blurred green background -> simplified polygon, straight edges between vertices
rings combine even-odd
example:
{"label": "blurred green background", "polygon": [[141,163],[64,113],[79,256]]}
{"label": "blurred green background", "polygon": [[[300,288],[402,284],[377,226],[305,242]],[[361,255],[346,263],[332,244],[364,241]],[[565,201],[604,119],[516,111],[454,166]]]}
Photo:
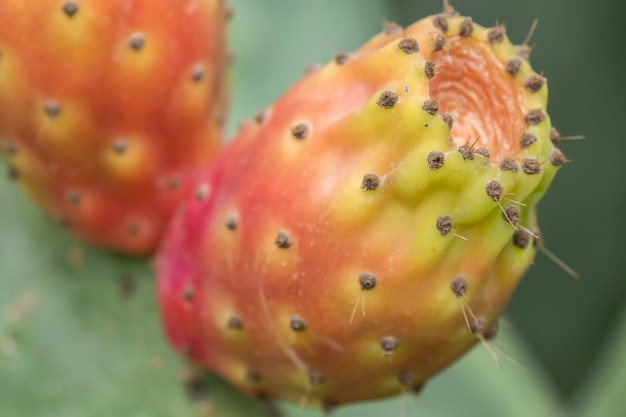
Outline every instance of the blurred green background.
{"label": "blurred green background", "polygon": [[[572,163],[563,167],[539,208],[539,221],[547,246],[582,276],[576,281],[540,252],[508,308],[502,346],[527,365],[525,369],[504,359],[504,371],[499,371],[481,347],[430,384],[418,399],[404,397],[370,406],[341,408],[336,415],[485,416],[569,416],[610,417],[626,415],[626,318],[626,258],[621,236],[626,234],[618,220],[626,209],[626,165],[620,161],[626,153],[626,141],[619,129],[626,93],[623,19],[626,15],[626,4],[617,0],[541,0],[513,1],[468,0],[452,2],[457,10],[486,26],[504,22],[510,39],[522,43],[534,18],[540,21],[532,39],[532,66],[548,78],[550,91],[549,113],[562,135],[585,135],[586,140],[565,142],[561,147]],[[162,340],[155,311],[149,265],[90,248],[76,242],[29,205],[12,183],[0,181],[0,416],[192,416],[197,412],[183,393],[181,365]],[[338,52],[353,50],[379,31],[386,19],[405,25],[441,9],[441,1],[374,0],[230,0],[236,14],[230,28],[232,50],[234,54],[232,107],[228,131],[233,134],[239,122],[266,106],[303,74],[308,64],[329,61]],[[226,388],[212,384],[208,396],[215,402],[215,415],[261,415],[263,411],[242,400],[222,406],[232,394],[222,394]],[[292,408],[285,408],[289,415],[310,415]]]}

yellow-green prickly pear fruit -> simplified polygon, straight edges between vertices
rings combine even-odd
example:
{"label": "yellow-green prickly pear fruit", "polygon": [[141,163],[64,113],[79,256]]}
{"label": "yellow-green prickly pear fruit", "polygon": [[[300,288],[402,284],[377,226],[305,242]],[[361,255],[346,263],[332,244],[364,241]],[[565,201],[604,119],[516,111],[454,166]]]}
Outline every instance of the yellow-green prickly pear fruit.
{"label": "yellow-green prickly pear fruit", "polygon": [[306,75],[256,118],[243,126],[172,224],[160,251],[157,267],[159,293],[164,328],[174,348],[251,394],[328,406],[388,396],[420,388],[423,383],[494,332],[496,322],[535,254],[536,206],[565,158],[550,140],[551,122],[546,110],[548,88],[544,77],[533,70],[525,56],[508,40],[503,27],[485,28],[450,11],[423,19],[405,29],[392,24],[356,51],[338,55],[334,61]]}

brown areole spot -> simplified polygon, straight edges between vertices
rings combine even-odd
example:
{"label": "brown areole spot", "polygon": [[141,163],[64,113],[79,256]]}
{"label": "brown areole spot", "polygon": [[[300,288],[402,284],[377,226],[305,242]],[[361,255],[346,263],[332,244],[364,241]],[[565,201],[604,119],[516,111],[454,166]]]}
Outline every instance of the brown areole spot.
{"label": "brown areole spot", "polygon": [[535,159],[527,158],[522,160],[522,170],[527,174],[531,174],[529,175],[541,173],[540,172],[542,171],[541,164],[538,159]]}
{"label": "brown areole spot", "polygon": [[516,206],[510,205],[504,209],[503,216],[503,218],[509,223],[514,226],[519,222],[520,218],[520,211]]}
{"label": "brown areole spot", "polygon": [[303,319],[298,316],[292,316],[290,320],[290,327],[292,331],[297,332],[301,332],[307,329],[307,326]]}
{"label": "brown areole spot", "polygon": [[533,232],[533,247],[538,247],[542,242],[542,237],[541,230],[539,229],[535,229]]}
{"label": "brown areole spot", "polygon": [[446,39],[443,35],[442,35],[438,33],[435,36],[435,42],[434,40],[433,50],[435,51],[439,51],[443,49],[445,45]]}
{"label": "brown areole spot", "polygon": [[436,114],[439,108],[439,104],[437,100],[433,99],[428,99],[423,102],[422,107],[423,110],[432,115]]}
{"label": "brown areole spot", "polygon": [[20,175],[19,170],[13,165],[9,165],[7,169],[7,175],[8,179],[12,181],[16,181],[19,179]]}
{"label": "brown areole spot", "polygon": [[398,44],[398,47],[403,51],[408,54],[415,53],[419,51],[419,46],[417,42],[414,38],[405,38],[401,40]]}
{"label": "brown areole spot", "polygon": [[351,57],[349,53],[342,52],[342,53],[337,54],[335,57],[335,61],[338,65],[342,65],[346,63],[350,58]]}
{"label": "brown areole spot", "polygon": [[472,19],[468,17],[464,18],[459,27],[459,35],[462,37],[470,37],[473,32],[474,28]]}
{"label": "brown areole spot", "polygon": [[189,302],[193,301],[194,296],[194,292],[192,287],[188,285],[184,287],[182,291],[182,299],[187,302]]}
{"label": "brown areole spot", "polygon": [[495,43],[500,43],[504,40],[505,36],[506,30],[505,26],[501,25],[498,25],[489,31],[487,36],[490,43],[494,44]]}
{"label": "brown areole spot", "polygon": [[111,149],[114,153],[118,155],[122,155],[125,154],[128,149],[128,145],[127,141],[121,138],[117,138],[119,139],[115,139],[111,145]]}
{"label": "brown areole spot", "polygon": [[452,115],[449,113],[441,113],[441,116],[444,121],[449,126],[447,127],[451,130],[452,129],[454,120]]}
{"label": "brown areole spot", "polygon": [[438,15],[434,17],[433,22],[434,27],[435,27],[445,33],[447,32],[449,27],[447,19],[443,16],[442,15]]}
{"label": "brown areole spot", "polygon": [[17,148],[14,143],[6,141],[7,142],[3,142],[2,146],[2,150],[5,155],[9,157],[15,156],[17,153]]}
{"label": "brown areole spot", "polygon": [[486,328],[486,321],[485,317],[478,317],[476,321],[473,321],[470,325],[470,329],[471,333],[477,335],[481,335],[485,340],[490,341],[494,339],[497,335],[499,328],[498,322],[493,323],[490,327]]}
{"label": "brown areole spot", "polygon": [[490,153],[488,149],[483,147],[479,147],[474,150],[474,154],[476,154],[484,158],[489,159],[490,155]]}
{"label": "brown areole spot", "polygon": [[383,32],[387,35],[391,35],[399,33],[403,31],[404,29],[402,26],[394,22],[388,22],[390,21],[386,22],[383,29]]}
{"label": "brown areole spot", "polygon": [[563,165],[568,162],[568,160],[560,149],[554,148],[550,153],[549,159],[552,165],[558,167],[559,167]]}
{"label": "brown areole spot", "polygon": [[513,243],[520,248],[525,249],[528,245],[530,240],[530,236],[529,232],[523,229],[519,229],[514,232],[513,237]]}
{"label": "brown areole spot", "polygon": [[195,195],[196,200],[200,202],[204,201],[207,199],[209,192],[209,185],[206,183],[202,183],[197,187]]}
{"label": "brown areole spot", "polygon": [[242,319],[238,316],[237,315],[233,315],[228,319],[227,326],[228,328],[232,330],[242,330],[244,325]]}
{"label": "brown areole spot", "polygon": [[180,188],[181,184],[180,178],[176,176],[171,176],[173,177],[168,178],[167,183],[167,188],[171,190],[176,190]]}
{"label": "brown areole spot", "polygon": [[494,179],[489,181],[486,185],[485,189],[487,194],[490,198],[496,202],[500,201],[504,193],[503,186],[498,180]]}
{"label": "brown areole spot", "polygon": [[499,324],[500,323],[496,322],[489,327],[485,329],[484,329],[483,333],[482,333],[485,339],[489,341],[493,340],[497,336],[499,329]]}
{"label": "brown areole spot", "polygon": [[534,143],[537,142],[537,138],[534,134],[527,132],[523,132],[519,140],[520,146],[521,149],[525,149],[529,147]]}
{"label": "brown areole spot", "polygon": [[457,150],[462,156],[464,160],[473,160],[474,158],[473,146],[471,145],[462,145],[457,148]]}
{"label": "brown areole spot", "polygon": [[529,111],[525,117],[525,121],[530,125],[536,125],[543,121],[546,117],[545,113],[540,109],[533,109]]}
{"label": "brown areole spot", "polygon": [[412,388],[417,380],[417,376],[415,372],[411,371],[402,371],[398,376],[398,381],[403,387],[408,388]]}
{"label": "brown areole spot", "polygon": [[53,101],[49,101],[44,104],[44,112],[51,120],[60,114],[61,108],[59,102],[52,100]]}
{"label": "brown areole spot", "polygon": [[326,380],[322,373],[316,372],[311,372],[309,375],[309,383],[312,385],[319,385],[323,384]]}
{"label": "brown areole spot", "polygon": [[451,232],[453,225],[452,217],[447,215],[446,215],[438,217],[436,223],[436,227],[442,236],[446,235]]}
{"label": "brown areole spot", "polygon": [[306,123],[300,122],[292,127],[291,130],[292,135],[297,139],[304,139],[308,136],[309,130],[308,126]]}
{"label": "brown areole spot", "polygon": [[137,236],[139,235],[141,231],[141,227],[137,223],[133,222],[134,223],[129,224],[127,228],[127,231],[129,235],[133,236]]}
{"label": "brown areole spot", "polygon": [[285,249],[289,248],[291,246],[291,242],[290,238],[288,234],[285,230],[280,230],[277,234],[275,241],[275,243],[278,248]]}
{"label": "brown areole spot", "polygon": [[254,383],[258,383],[261,381],[261,377],[259,373],[249,369],[247,371],[246,369],[245,379],[249,382]]}
{"label": "brown areole spot", "polygon": [[503,159],[500,162],[499,166],[501,170],[506,171],[516,172],[518,171],[518,167],[517,163],[513,158],[507,157]]}
{"label": "brown areole spot", "polygon": [[196,83],[201,81],[204,77],[205,71],[205,67],[203,64],[199,63],[192,68],[190,76],[191,80]]}
{"label": "brown areole spot", "polygon": [[514,77],[518,74],[521,68],[522,62],[520,59],[516,58],[512,58],[507,61],[507,63],[505,69],[507,73]]}
{"label": "brown areole spot", "polygon": [[326,415],[330,414],[333,411],[341,404],[338,401],[330,399],[326,399],[322,401],[321,409],[322,407],[322,412]]}
{"label": "brown areole spot", "polygon": [[377,174],[372,173],[369,173],[365,174],[362,181],[361,190],[364,191],[368,191],[375,190],[379,187],[380,183],[380,179]]}
{"label": "brown areole spot", "polygon": [[63,4],[62,9],[63,13],[64,13],[70,18],[74,16],[78,11],[79,7],[77,3],[73,1],[68,1]]}
{"label": "brown areole spot", "polygon": [[424,71],[427,78],[430,79],[434,77],[435,75],[435,65],[432,61],[428,60],[425,63],[424,67]]}
{"label": "brown areole spot", "polygon": [[387,109],[393,108],[396,103],[397,103],[398,99],[398,95],[393,91],[389,90],[384,90],[381,94],[378,101],[378,105]]}
{"label": "brown areole spot", "polygon": [[462,297],[466,292],[468,287],[468,281],[464,278],[465,277],[459,276],[452,281],[451,285],[451,289],[455,296],[458,298]]}
{"label": "brown areole spot", "polygon": [[75,191],[70,191],[66,193],[66,200],[71,206],[78,207],[81,203],[82,198],[79,192]]}
{"label": "brown areole spot", "polygon": [[129,43],[128,43],[132,50],[139,51],[144,47],[146,42],[145,37],[142,33],[137,32],[137,33],[132,34],[129,39]]}
{"label": "brown areole spot", "polygon": [[206,380],[202,376],[198,375],[193,375],[184,381],[184,390],[187,396],[191,401],[195,402],[199,402],[207,400],[208,390]]}
{"label": "brown areole spot", "polygon": [[254,119],[258,124],[262,124],[266,121],[268,114],[268,110],[266,109],[262,109],[264,110],[261,110],[255,114]]}
{"label": "brown areole spot", "polygon": [[398,347],[399,346],[399,342],[396,337],[390,336],[386,336],[380,339],[380,345],[383,351],[383,355],[388,356],[392,354]]}
{"label": "brown areole spot", "polygon": [[432,170],[438,169],[444,166],[445,160],[445,156],[443,152],[439,151],[432,151],[428,154],[427,161],[430,169],[434,169]]}
{"label": "brown areole spot", "polygon": [[236,213],[232,212],[233,213],[229,213],[226,222],[226,226],[229,230],[234,231],[237,229],[238,225],[238,217]]}
{"label": "brown areole spot", "polygon": [[524,85],[528,91],[532,92],[533,93],[539,91],[546,81],[546,79],[540,75],[534,74],[535,75],[531,75],[525,82]]}
{"label": "brown areole spot", "polygon": [[365,271],[365,272],[360,273],[358,278],[361,289],[361,290],[366,291],[372,290],[376,287],[377,281],[375,275],[370,272]]}
{"label": "brown areole spot", "polygon": [[555,127],[551,127],[550,135],[550,139],[553,144],[553,145],[557,146],[560,142],[562,139],[560,134],[556,128]]}

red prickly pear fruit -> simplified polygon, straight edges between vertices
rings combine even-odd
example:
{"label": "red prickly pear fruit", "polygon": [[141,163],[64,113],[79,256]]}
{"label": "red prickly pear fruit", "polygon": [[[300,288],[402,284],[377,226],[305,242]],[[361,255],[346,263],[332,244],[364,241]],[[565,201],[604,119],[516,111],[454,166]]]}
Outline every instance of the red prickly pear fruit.
{"label": "red prickly pear fruit", "polygon": [[223,0],[200,0],[188,2],[165,0],[101,0],[88,2],[39,0],[19,1],[0,1],[0,153],[8,164],[9,176],[17,181],[46,213],[69,227],[72,232],[90,242],[132,254],[147,254],[154,250],[166,223],[181,200],[188,196],[197,176],[215,157],[220,144],[227,97],[225,78],[225,6]]}
{"label": "red prickly pear fruit", "polygon": [[564,160],[550,139],[551,123],[546,111],[547,85],[508,39],[503,27],[483,28],[467,17],[446,13],[422,19],[405,30],[392,25],[360,48],[305,76],[256,119],[242,126],[198,188],[197,197],[187,202],[173,221],[159,251],[157,263],[158,289],[164,329],[174,348],[249,393],[325,406],[384,397],[420,388],[424,382],[463,355],[480,340],[489,340],[511,295],[535,255],[536,206]]}

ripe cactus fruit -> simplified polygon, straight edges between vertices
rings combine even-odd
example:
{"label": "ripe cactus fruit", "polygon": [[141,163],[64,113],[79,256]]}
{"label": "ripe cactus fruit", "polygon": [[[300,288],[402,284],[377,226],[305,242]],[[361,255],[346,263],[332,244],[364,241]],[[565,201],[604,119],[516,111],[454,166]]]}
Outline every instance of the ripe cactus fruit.
{"label": "ripe cactus fruit", "polygon": [[223,0],[197,0],[182,2],[168,0],[60,1],[0,1],[0,152],[8,165],[9,177],[18,181],[33,199],[50,215],[90,242],[134,254],[153,252],[164,225],[177,205],[190,191],[201,168],[213,161],[220,143],[226,100],[224,73],[226,9]]}
{"label": "ripe cactus fruit", "polygon": [[449,11],[421,20],[404,30],[392,24],[355,52],[339,54],[333,62],[305,76],[256,119],[244,125],[200,185],[195,199],[188,201],[175,218],[163,242],[157,262],[158,290],[165,332],[176,350],[219,374],[244,391],[265,397],[288,399],[327,407],[415,390],[475,345],[494,336],[497,320],[535,254],[536,206],[564,160],[550,139],[551,123],[547,113],[547,85],[505,35],[504,27],[485,28]]}

